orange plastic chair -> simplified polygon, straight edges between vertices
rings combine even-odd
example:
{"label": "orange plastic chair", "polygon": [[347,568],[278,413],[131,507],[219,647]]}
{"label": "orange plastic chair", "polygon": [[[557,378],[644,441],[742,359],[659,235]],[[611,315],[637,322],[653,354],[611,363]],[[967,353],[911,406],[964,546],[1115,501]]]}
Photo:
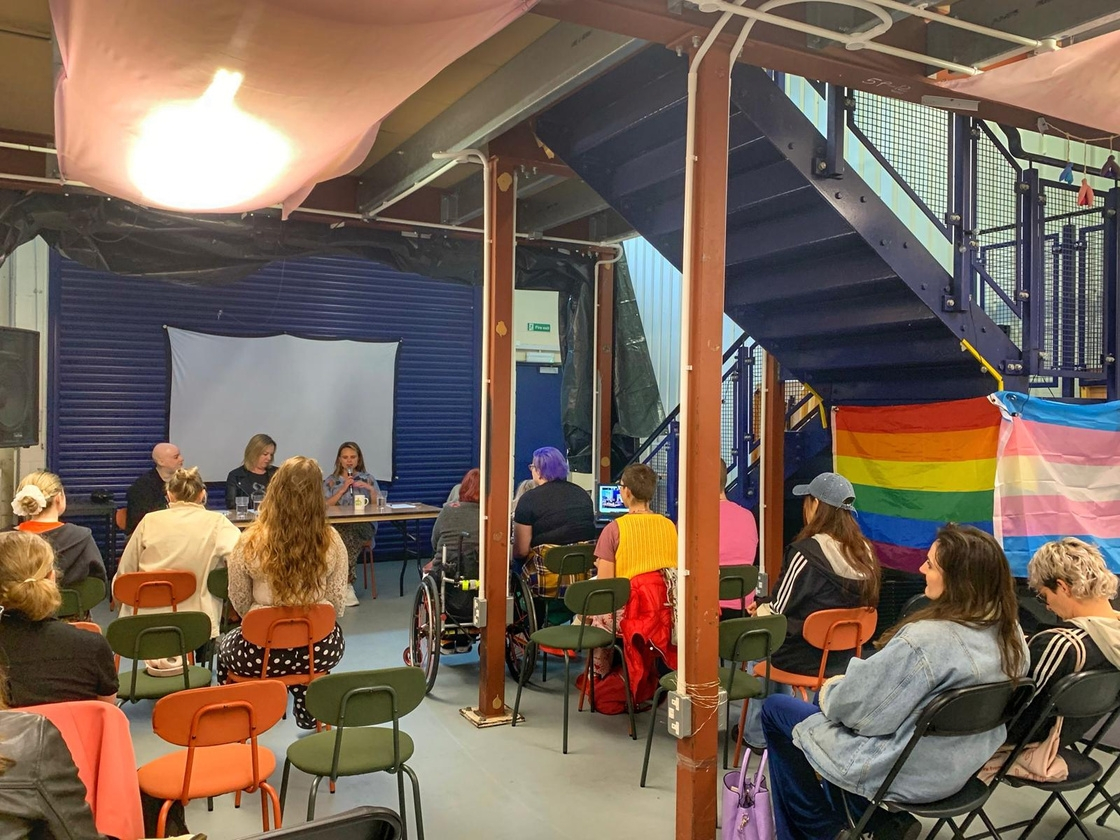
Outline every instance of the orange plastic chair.
{"label": "orange plastic chair", "polygon": [[257,743],[258,736],[272,727],[283,717],[287,703],[286,688],[277,680],[206,687],[178,692],[160,699],[153,708],[152,723],[154,732],[165,741],[186,748],[158,758],[140,767],[137,773],[140,791],[164,801],[159,814],[156,837],[165,837],[167,815],[175,800],[185,805],[191,800],[217,796],[225,793],[260,792],[263,830],[268,832],[270,802],[276,828],[280,828],[282,819],[278,795],[267,779],[276,769],[276,757],[271,751]]}
{"label": "orange plastic chair", "polygon": [[[308,685],[315,679],[329,672],[315,670],[314,645],[327,637],[335,629],[336,619],[333,607],[328,604],[318,604],[309,608],[289,607],[268,607],[251,610],[242,620],[241,629],[243,638],[248,642],[264,649],[260,676],[246,677],[230,673],[227,678],[233,682],[244,682],[252,680],[275,679],[287,685]],[[274,649],[286,649],[307,648],[310,673],[279,676],[272,677],[268,673],[270,655]]]}
{"label": "orange plastic chair", "polygon": [[168,609],[175,613],[178,606],[193,595],[197,587],[197,581],[193,572],[177,570],[164,570],[155,572],[137,572],[118,575],[113,582],[113,596],[116,601],[133,609]]}
{"label": "orange plastic chair", "polygon": [[[860,608],[821,610],[809,615],[803,624],[802,635],[806,642],[822,651],[818,673],[814,675],[797,674],[771,666],[770,681],[794,687],[806,701],[809,693],[818,691],[825,681],[828,659],[831,652],[852,650],[857,657],[861,655],[863,644],[873,636],[877,622],[877,611],[869,606]],[[754,671],[755,676],[766,677],[765,668],[761,663]]]}
{"label": "orange plastic chair", "polygon": [[73,627],[103,635],[103,632],[100,626],[94,622],[90,621],[72,621],[74,622],[69,622]]}
{"label": "orange plastic chair", "polygon": [[116,508],[114,515],[114,522],[116,527],[120,532],[125,533],[127,526],[127,508]]}

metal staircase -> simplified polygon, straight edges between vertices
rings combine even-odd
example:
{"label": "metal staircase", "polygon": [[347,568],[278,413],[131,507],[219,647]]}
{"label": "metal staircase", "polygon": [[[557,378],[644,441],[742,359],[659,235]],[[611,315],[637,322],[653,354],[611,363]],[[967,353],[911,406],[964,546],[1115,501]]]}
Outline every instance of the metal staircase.
{"label": "metal staircase", "polygon": [[[732,75],[727,229],[726,312],[756,341],[779,359],[786,374],[810,385],[828,405],[912,403],[983,395],[996,389],[999,375],[1005,388],[1026,390],[1029,370],[1020,349],[867,183],[843,164],[843,143],[823,136],[764,70],[739,64]],[[538,118],[537,135],[677,267],[681,266],[687,62],[664,49],[652,48],[619,66]],[[839,108],[833,117],[842,138],[845,112]]]}

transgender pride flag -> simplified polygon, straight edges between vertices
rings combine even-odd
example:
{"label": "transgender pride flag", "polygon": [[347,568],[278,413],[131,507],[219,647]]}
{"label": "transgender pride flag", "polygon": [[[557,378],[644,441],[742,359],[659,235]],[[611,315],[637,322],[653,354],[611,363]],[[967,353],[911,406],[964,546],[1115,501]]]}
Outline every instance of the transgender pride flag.
{"label": "transgender pride flag", "polygon": [[998,446],[993,514],[994,533],[1001,541],[1015,576],[1026,576],[1027,564],[1035,551],[1045,542],[1067,536],[1075,536],[1100,547],[1112,571],[1120,573],[1120,402],[1080,405],[1052,402],[1018,393],[1001,391],[989,397],[1003,413]]}

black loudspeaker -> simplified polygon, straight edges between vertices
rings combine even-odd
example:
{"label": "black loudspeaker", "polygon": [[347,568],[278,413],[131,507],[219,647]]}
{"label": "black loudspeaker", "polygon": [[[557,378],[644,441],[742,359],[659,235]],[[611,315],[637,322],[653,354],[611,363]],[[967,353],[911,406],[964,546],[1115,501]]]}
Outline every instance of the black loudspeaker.
{"label": "black loudspeaker", "polygon": [[39,352],[40,334],[35,331],[0,327],[0,448],[26,447],[39,444]]}

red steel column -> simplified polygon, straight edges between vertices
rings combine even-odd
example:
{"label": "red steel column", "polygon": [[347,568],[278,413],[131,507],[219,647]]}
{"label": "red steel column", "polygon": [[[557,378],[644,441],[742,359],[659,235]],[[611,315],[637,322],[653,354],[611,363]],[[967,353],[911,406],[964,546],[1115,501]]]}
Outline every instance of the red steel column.
{"label": "red steel column", "polygon": [[681,840],[709,840],[716,836],[717,762],[718,567],[719,533],[718,485],[721,430],[721,376],[726,234],[728,131],[730,68],[726,50],[711,49],[699,67],[696,94],[695,163],[692,215],[692,236],[690,289],[686,311],[681,312],[689,327],[689,341],[682,349],[690,366],[681,426],[684,451],[683,495],[680,504],[685,532],[685,565],[688,572],[684,579],[685,626],[678,632],[678,644],[684,651],[684,682],[692,698],[693,734],[678,743],[676,801],[676,839]]}
{"label": "red steel column", "polygon": [[489,347],[489,365],[483,385],[489,398],[488,482],[483,489],[484,538],[487,542],[483,597],[487,604],[487,621],[481,637],[478,717],[502,717],[505,713],[505,664],[504,657],[506,604],[510,547],[510,511],[512,487],[512,428],[511,417],[514,353],[513,315],[516,179],[514,165],[495,157],[490,160],[493,170],[490,187],[491,241],[485,245],[490,249],[489,318],[485,326],[485,340]]}
{"label": "red steel column", "polygon": [[613,312],[614,290],[614,264],[605,263],[598,266],[598,298],[597,329],[598,345],[595,349],[595,363],[599,378],[600,399],[599,404],[600,416],[598,448],[600,463],[592,467],[592,472],[603,485],[611,482],[611,444],[612,430],[614,323]]}

